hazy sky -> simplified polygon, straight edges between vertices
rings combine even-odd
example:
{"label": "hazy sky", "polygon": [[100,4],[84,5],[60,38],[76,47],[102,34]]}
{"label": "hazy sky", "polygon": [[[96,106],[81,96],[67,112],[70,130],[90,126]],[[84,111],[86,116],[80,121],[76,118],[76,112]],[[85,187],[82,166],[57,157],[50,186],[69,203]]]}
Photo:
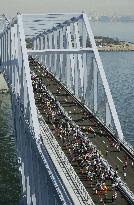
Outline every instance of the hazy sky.
{"label": "hazy sky", "polygon": [[30,13],[37,12],[35,13],[55,12],[78,12],[85,11],[89,14],[94,15],[114,15],[112,14],[121,15],[134,15],[134,0],[0,0],[0,14],[5,13],[9,16],[15,16],[18,11],[22,13]]}

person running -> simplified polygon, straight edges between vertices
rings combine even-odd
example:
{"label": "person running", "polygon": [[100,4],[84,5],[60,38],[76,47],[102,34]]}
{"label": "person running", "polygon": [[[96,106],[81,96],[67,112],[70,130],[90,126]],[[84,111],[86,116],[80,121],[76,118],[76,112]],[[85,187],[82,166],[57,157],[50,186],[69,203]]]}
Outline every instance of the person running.
{"label": "person running", "polygon": [[126,180],[126,176],[127,176],[126,172],[124,172],[124,180]]}
{"label": "person running", "polygon": [[108,154],[108,150],[106,150],[105,155],[106,157]]}

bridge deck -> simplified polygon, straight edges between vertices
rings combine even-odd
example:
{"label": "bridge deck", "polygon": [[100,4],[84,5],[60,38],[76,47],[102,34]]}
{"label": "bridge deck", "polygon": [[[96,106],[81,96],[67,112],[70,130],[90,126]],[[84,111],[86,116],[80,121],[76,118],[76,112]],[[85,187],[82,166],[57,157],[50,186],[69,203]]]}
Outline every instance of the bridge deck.
{"label": "bridge deck", "polygon": [[[127,174],[125,181],[132,192],[134,192],[134,181],[132,180],[134,175],[134,167],[132,167],[132,163],[133,159],[121,146],[120,150],[115,147],[117,144],[113,137],[98,120],[75,99],[54,77],[49,73],[45,70],[41,69],[38,63],[34,61],[30,61],[30,65],[31,69],[41,80],[41,81],[59,102],[64,109],[76,124],[81,128],[82,132],[86,134],[90,140],[97,148],[100,152],[112,167],[115,171],[117,164],[118,166],[118,174],[124,181],[124,171],[123,166],[126,160],[128,165],[125,171]],[[59,130],[54,127],[54,124],[49,121],[48,118],[50,111],[44,103],[39,101],[39,97],[43,94],[35,92],[36,105],[40,111],[42,115],[48,124],[54,135],[64,151],[70,162],[76,171],[81,180],[83,184],[86,188],[95,203],[96,204],[100,204],[100,200],[99,195],[95,194],[94,188],[96,184],[95,179],[91,184],[91,181],[87,178],[87,174],[81,172],[81,166],[75,161],[77,160],[72,160],[72,151],[74,147],[70,143],[67,147],[63,142],[63,137],[62,140],[59,136]],[[106,183],[108,187],[108,192],[107,196],[108,198],[105,202],[105,204],[112,203],[112,196],[114,191],[112,191],[111,182],[107,179]],[[118,205],[122,204],[123,205],[129,204],[125,198],[122,195],[118,189],[117,191],[118,197],[113,203]],[[73,130],[71,135],[74,135]],[[90,127],[90,132],[88,131]],[[93,133],[92,129],[95,131]],[[106,155],[106,150],[108,151]],[[104,198],[104,194],[103,196],[102,198]]]}

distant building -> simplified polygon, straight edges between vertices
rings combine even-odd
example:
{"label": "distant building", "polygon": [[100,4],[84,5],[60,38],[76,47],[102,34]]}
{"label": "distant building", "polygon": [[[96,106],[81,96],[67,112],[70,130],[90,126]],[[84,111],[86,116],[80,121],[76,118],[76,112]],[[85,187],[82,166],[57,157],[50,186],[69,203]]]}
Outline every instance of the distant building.
{"label": "distant building", "polygon": [[99,19],[99,21],[106,21],[104,22],[110,21],[110,17],[108,16],[100,16]]}
{"label": "distant building", "polygon": [[134,21],[134,16],[115,16],[117,15],[112,16],[108,16],[102,15],[104,16],[92,16],[88,19],[91,21],[95,21],[110,22],[117,22],[115,21],[122,22],[127,22]]}

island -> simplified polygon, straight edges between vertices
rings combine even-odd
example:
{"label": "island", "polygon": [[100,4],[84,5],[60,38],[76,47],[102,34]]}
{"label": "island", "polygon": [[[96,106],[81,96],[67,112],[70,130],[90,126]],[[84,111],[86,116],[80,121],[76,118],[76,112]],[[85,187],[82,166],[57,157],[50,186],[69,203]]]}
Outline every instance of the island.
{"label": "island", "polygon": [[96,45],[97,45],[99,51],[134,51],[134,43],[124,41],[120,41],[117,37],[116,39],[108,37],[99,36],[95,36]]}

